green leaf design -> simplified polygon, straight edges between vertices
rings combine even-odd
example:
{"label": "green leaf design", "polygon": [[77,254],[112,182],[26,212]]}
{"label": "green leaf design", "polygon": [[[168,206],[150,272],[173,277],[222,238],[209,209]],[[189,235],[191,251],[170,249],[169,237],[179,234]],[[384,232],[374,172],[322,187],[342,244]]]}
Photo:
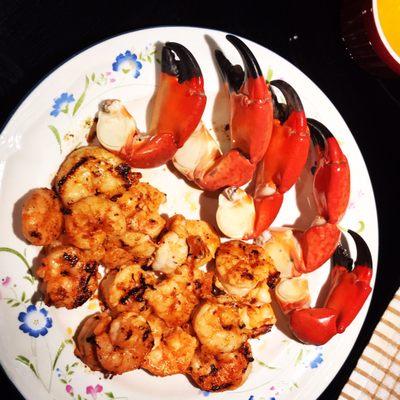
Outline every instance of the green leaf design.
{"label": "green leaf design", "polygon": [[108,398],[113,399],[115,398],[112,392],[106,392],[105,394]]}
{"label": "green leaf design", "polygon": [[269,68],[267,72],[266,81],[269,82],[272,80],[273,72],[272,68]]}
{"label": "green leaf design", "polygon": [[57,141],[57,142],[59,146],[60,152],[61,154],[62,150],[61,138],[60,134],[55,126],[51,125],[48,126],[48,127],[52,132]]}
{"label": "green leaf design", "polygon": [[25,275],[24,277],[23,275],[23,279],[27,280],[32,284],[36,283],[35,282],[35,278],[33,276],[29,275]]}
{"label": "green leaf design", "polygon": [[40,378],[32,362],[27,358],[21,355],[19,355],[16,357],[16,361],[18,361],[25,365],[29,367],[38,379],[40,379]]}
{"label": "green leaf design", "polygon": [[53,362],[52,366],[52,370],[53,372],[56,367],[58,360],[66,345],[66,341],[63,341],[59,347],[56,353],[56,355]]}
{"label": "green leaf design", "polygon": [[269,369],[273,370],[277,369],[277,367],[273,367],[268,365],[262,361],[261,360],[257,360],[258,364]]}
{"label": "green leaf design", "polygon": [[75,115],[81,106],[85,98],[87,89],[88,89],[89,83],[90,82],[88,77],[86,75],[85,82],[85,87],[82,93],[76,103],[73,110],[73,116]]}
{"label": "green leaf design", "polygon": [[15,307],[14,308],[19,306],[21,303],[19,302],[14,303],[11,307]]}
{"label": "green leaf design", "polygon": [[30,266],[27,261],[25,257],[19,252],[18,251],[11,248],[5,247],[0,247],[0,252],[8,252],[15,255],[22,260],[25,265],[27,268],[30,273]]}
{"label": "green leaf design", "polygon": [[358,223],[359,223],[359,227],[357,231],[357,233],[360,233],[364,231],[365,227],[365,222],[363,220],[359,220]]}
{"label": "green leaf design", "polygon": [[24,290],[21,296],[21,302],[24,302],[26,298],[26,294]]}
{"label": "green leaf design", "polygon": [[297,357],[296,356],[295,365],[296,367],[302,359],[303,355],[303,349],[301,349]]}
{"label": "green leaf design", "polygon": [[95,75],[94,71],[91,75],[91,80],[94,81],[95,81]]}

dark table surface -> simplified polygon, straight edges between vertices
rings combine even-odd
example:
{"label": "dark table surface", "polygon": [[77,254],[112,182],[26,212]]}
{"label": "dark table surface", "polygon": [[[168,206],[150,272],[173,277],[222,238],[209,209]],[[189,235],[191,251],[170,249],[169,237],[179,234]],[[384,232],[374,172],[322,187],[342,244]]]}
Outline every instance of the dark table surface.
{"label": "dark table surface", "polygon": [[[372,180],[378,210],[379,224],[379,270],[370,310],[358,339],[346,362],[320,399],[336,399],[348,378],[382,314],[399,285],[399,272],[395,249],[398,245],[397,222],[399,190],[399,166],[398,148],[393,140],[399,135],[400,95],[400,80],[384,80],[373,77],[354,64],[345,51],[340,32],[340,1],[314,1],[244,2],[240,5],[218,3],[219,10],[203,2],[182,2],[149,0],[141,1],[33,1],[13,0],[2,0],[0,10],[0,126],[4,124],[28,92],[53,69],[72,55],[93,44],[123,32],[159,25],[186,25],[212,28],[227,31],[250,39],[270,49],[290,61],[314,81],[332,101],[350,128],[362,152]],[[0,368],[0,391],[3,399],[23,399]]]}

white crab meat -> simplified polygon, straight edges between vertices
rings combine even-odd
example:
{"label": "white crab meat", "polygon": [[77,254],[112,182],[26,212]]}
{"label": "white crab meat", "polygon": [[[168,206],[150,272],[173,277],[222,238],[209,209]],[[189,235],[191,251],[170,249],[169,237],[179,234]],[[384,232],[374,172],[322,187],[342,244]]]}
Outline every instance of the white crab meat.
{"label": "white crab meat", "polygon": [[281,280],[275,288],[275,295],[278,302],[281,308],[284,313],[288,313],[292,311],[297,309],[308,308],[310,305],[310,295],[309,291],[308,282],[306,279],[299,277],[294,278],[286,279]]}
{"label": "white crab meat", "polygon": [[97,133],[97,137],[101,145],[108,150],[118,152],[126,143],[129,137],[134,136],[137,132],[137,128],[135,120],[122,103],[119,100],[112,99],[108,100],[104,100],[101,104],[98,114],[98,119],[96,131]]}
{"label": "white crab meat", "polygon": [[192,181],[201,178],[214,163],[217,158],[221,155],[218,144],[208,131],[201,121],[196,129],[181,148],[177,150],[172,160],[175,168],[187,178]]}
{"label": "white crab meat", "polygon": [[262,246],[272,260],[276,268],[280,273],[281,278],[289,278],[300,275],[298,271],[302,271],[303,262],[301,246],[290,228],[272,228],[267,231],[261,236],[255,239],[255,243]]}
{"label": "white crab meat", "polygon": [[256,212],[253,200],[245,191],[239,188],[235,188],[231,187],[224,190],[219,196],[216,217],[217,223],[219,228],[227,237],[235,239],[241,239],[249,235],[253,232]]}

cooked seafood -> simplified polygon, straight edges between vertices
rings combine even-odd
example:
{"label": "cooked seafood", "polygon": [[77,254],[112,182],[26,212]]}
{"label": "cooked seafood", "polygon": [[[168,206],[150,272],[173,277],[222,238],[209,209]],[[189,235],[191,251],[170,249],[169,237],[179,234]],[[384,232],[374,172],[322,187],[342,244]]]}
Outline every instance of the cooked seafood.
{"label": "cooked seafood", "polygon": [[118,268],[124,265],[135,263],[142,265],[150,265],[153,259],[153,255],[157,247],[157,246],[148,235],[138,232],[128,231],[119,237],[115,237],[107,238],[104,244],[105,252],[101,259],[101,263],[107,268],[112,269]]}
{"label": "cooked seafood", "polygon": [[121,209],[127,221],[127,229],[132,231],[139,232],[149,235],[153,239],[157,237],[165,226],[166,222],[165,220],[158,212],[160,205],[165,202],[166,195],[161,192],[147,183],[139,182],[120,196],[117,196],[116,202]]}
{"label": "cooked seafood", "polygon": [[95,336],[94,332],[101,319],[101,313],[96,313],[88,317],[82,322],[78,329],[75,339],[76,347],[74,353],[77,357],[81,359],[83,363],[87,365],[90,369],[96,371],[96,370],[101,371],[102,367],[98,360],[96,352],[96,347]]}
{"label": "cooked seafood", "polygon": [[216,353],[223,352],[231,352],[240,348],[247,339],[246,331],[239,310],[234,303],[219,303],[208,300],[199,306],[196,310],[192,318],[192,325],[197,336],[202,345],[210,352]]}
{"label": "cooked seafood", "polygon": [[235,351],[219,353],[211,353],[203,346],[196,351],[189,368],[188,373],[199,387],[203,390],[218,392],[216,391],[232,390],[240,386],[245,381],[250,370],[250,364],[253,360],[250,345],[245,342],[240,348]]}
{"label": "cooked seafood", "polygon": [[234,240],[222,244],[217,251],[216,260],[216,272],[218,279],[228,293],[237,296],[244,296],[257,286],[258,282],[266,281],[271,273],[276,271],[274,266],[262,247],[256,245],[248,244],[238,240]]}
{"label": "cooked seafood", "polygon": [[159,376],[164,376],[182,373],[186,373],[195,352],[198,343],[196,338],[192,336],[180,327],[169,329],[161,319],[151,315],[147,320],[152,330],[154,341],[154,345],[151,351],[146,357],[142,367],[154,375]]}
{"label": "cooked seafood", "polygon": [[79,200],[71,205],[70,212],[65,217],[65,229],[70,243],[79,248],[84,249],[95,249],[102,246],[107,236],[113,237],[117,237],[125,233],[126,229],[126,222],[121,210],[115,203],[101,196],[90,196]]}
{"label": "cooked seafood", "polygon": [[22,210],[22,231],[25,238],[31,243],[38,246],[48,245],[59,237],[62,231],[63,217],[61,210],[61,204],[55,193],[51,190],[46,188],[40,188],[32,191],[24,202]]}
{"label": "cooked seafood", "polygon": [[174,274],[158,283],[152,288],[144,293],[144,297],[157,315],[165,321],[170,326],[181,326],[190,320],[191,312],[198,303],[199,299],[196,294],[195,289],[196,283],[192,280],[193,273],[190,267],[186,265],[182,265],[176,270]]}
{"label": "cooked seafood", "polygon": [[168,224],[168,231],[162,237],[158,244],[158,248],[156,252],[152,268],[156,271],[162,272],[167,274],[172,272],[186,261],[188,254],[188,247],[186,242],[188,235],[186,227],[186,221],[184,217],[180,215],[176,215],[171,218]]}
{"label": "cooked seafood", "polygon": [[187,239],[187,244],[189,248],[188,258],[189,262],[193,262],[194,266],[198,267],[207,263],[215,257],[215,254],[220,244],[220,238],[210,224],[204,221],[198,220],[186,220],[186,228],[188,236]]}
{"label": "cooked seafood", "polygon": [[61,166],[54,180],[54,187],[66,207],[77,201],[86,197],[99,194],[103,194],[109,198],[122,193],[128,188],[136,183],[142,175],[133,171],[129,165],[125,163],[117,156],[99,147],[93,146],[86,146],[73,151],[66,159]]}
{"label": "cooked seafood", "polygon": [[45,303],[57,307],[65,307],[69,309],[79,307],[87,301],[97,289],[99,277],[97,262],[86,258],[80,250],[71,246],[59,246],[50,250],[46,256],[42,259],[41,264],[36,271],[36,275],[41,281],[40,288],[45,297]]}
{"label": "cooked seafood", "polygon": [[272,327],[276,322],[276,318],[270,303],[269,303],[258,306],[244,305],[239,306],[239,313],[242,326],[244,325],[244,330],[249,338],[255,338],[270,331]]}
{"label": "cooked seafood", "polygon": [[100,292],[106,304],[113,312],[134,311],[137,313],[144,311],[147,307],[144,294],[148,288],[154,288],[157,278],[151,271],[144,271],[138,263],[124,266],[119,269],[111,270],[100,283]]}
{"label": "cooked seafood", "polygon": [[146,356],[152,349],[154,342],[150,327],[145,318],[132,312],[125,312],[120,314],[114,319],[106,313],[102,313],[100,321],[94,330],[96,349],[96,354],[99,362],[105,371],[114,374],[119,374],[139,368]]}

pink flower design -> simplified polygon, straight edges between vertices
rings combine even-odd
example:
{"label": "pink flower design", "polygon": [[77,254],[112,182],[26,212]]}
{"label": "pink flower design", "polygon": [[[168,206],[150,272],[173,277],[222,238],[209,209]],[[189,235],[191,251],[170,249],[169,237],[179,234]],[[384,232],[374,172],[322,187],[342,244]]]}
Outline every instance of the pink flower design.
{"label": "pink flower design", "polygon": [[7,277],[1,279],[1,282],[2,286],[7,287],[10,283],[11,282],[11,278],[7,276]]}
{"label": "pink flower design", "polygon": [[86,390],[86,394],[91,395],[93,400],[96,400],[97,396],[97,394],[102,392],[103,388],[101,385],[97,384],[95,387],[91,386],[87,386]]}
{"label": "pink flower design", "polygon": [[70,394],[73,392],[73,389],[71,385],[67,384],[65,388],[67,393]]}

